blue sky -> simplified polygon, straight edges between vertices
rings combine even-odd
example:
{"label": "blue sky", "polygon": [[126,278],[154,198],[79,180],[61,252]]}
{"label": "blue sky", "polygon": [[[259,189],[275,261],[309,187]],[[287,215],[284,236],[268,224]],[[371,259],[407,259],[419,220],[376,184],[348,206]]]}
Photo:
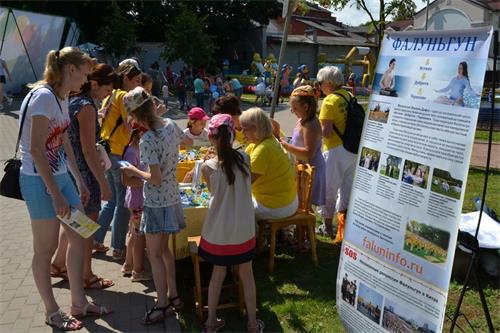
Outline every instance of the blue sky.
{"label": "blue sky", "polygon": [[371,302],[373,306],[377,306],[381,309],[383,296],[377,292],[371,289],[362,283],[359,284],[359,289],[358,296],[363,297],[365,303],[367,304]]}
{"label": "blue sky", "polygon": [[[369,16],[363,9],[357,10],[355,4],[355,0],[351,0],[344,10],[340,11],[332,11],[339,22],[353,26],[356,26],[363,23],[369,21]],[[372,16],[376,19],[378,18],[379,6],[379,0],[366,0],[367,7],[371,10]],[[417,7],[416,12],[425,7],[426,2],[419,0],[414,0]],[[428,1],[432,3],[432,0]]]}

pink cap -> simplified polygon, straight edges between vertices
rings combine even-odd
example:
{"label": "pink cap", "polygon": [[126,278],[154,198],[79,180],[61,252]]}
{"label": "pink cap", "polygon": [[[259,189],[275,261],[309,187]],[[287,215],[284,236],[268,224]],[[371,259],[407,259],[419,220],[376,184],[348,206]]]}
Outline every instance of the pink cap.
{"label": "pink cap", "polygon": [[210,118],[211,117],[207,116],[203,109],[199,107],[194,107],[189,111],[188,116],[189,120],[209,120]]}

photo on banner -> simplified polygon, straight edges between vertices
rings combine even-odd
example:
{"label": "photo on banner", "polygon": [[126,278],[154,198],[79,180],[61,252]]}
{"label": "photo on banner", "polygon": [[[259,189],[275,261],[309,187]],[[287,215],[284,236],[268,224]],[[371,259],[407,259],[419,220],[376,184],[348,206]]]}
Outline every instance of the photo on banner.
{"label": "photo on banner", "polygon": [[346,227],[337,276],[337,310],[346,330],[350,332],[438,332],[442,331],[460,218],[486,66],[492,34],[492,28],[482,28],[457,31],[418,31],[388,32],[384,37],[376,67],[373,88],[364,125],[346,220]]}

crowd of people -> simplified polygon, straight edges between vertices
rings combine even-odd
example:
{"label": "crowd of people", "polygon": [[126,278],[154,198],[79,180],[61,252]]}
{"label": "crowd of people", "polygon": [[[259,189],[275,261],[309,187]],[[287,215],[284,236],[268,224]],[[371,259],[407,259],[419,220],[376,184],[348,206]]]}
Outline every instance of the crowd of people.
{"label": "crowd of people", "polygon": [[220,97],[229,95],[233,95],[240,98],[243,92],[243,86],[237,78],[225,77],[222,72],[214,75],[208,74],[203,67],[198,68],[190,67],[185,67],[178,73],[174,73],[168,65],[164,74],[159,70],[158,62],[155,62],[147,73],[151,75],[155,86],[162,87],[157,89],[153,89],[151,93],[158,97],[162,97],[165,103],[170,95],[176,94],[179,104],[180,110],[189,110],[194,106],[204,108],[210,115],[212,110],[214,102]]}
{"label": "crowd of people", "polygon": [[[65,330],[77,330],[83,327],[81,319],[87,316],[103,316],[113,312],[109,307],[89,302],[83,289],[101,289],[113,286],[114,282],[92,272],[92,252],[106,253],[111,249],[103,242],[111,224],[112,259],[124,261],[121,271],[134,282],[153,279],[157,294],[156,305],[143,316],[142,323],[147,325],[159,322],[185,307],[176,287],[175,259],[168,245],[169,237],[186,227],[176,176],[179,148],[195,145],[212,146],[200,169],[212,196],[202,231],[199,255],[214,266],[208,293],[208,319],[203,332],[215,332],[226,323],[215,314],[227,266],[237,265],[244,290],[249,332],[262,332],[265,324],[256,318],[256,290],[252,268],[256,245],[256,220],[290,217],[296,212],[298,205],[294,167],[289,158],[310,163],[316,169],[312,192],[312,203],[320,208],[324,221],[321,232],[334,237],[332,218],[338,218],[337,241],[341,241],[357,155],[346,150],[339,135],[332,128],[333,123],[342,133],[345,129],[347,103],[339,94],[349,98],[350,94],[342,88],[344,78],[340,70],[332,65],[318,71],[319,87],[326,96],[317,117],[317,91],[309,85],[301,85],[291,91],[290,107],[297,120],[290,143],[281,136],[279,124],[258,107],[242,112],[238,95],[242,88],[232,84],[232,94],[222,94],[212,101],[211,112],[206,112],[201,105],[191,108],[187,128],[183,130],[171,119],[161,116],[167,112],[164,101],[155,97],[155,72],[143,73],[134,59],[126,59],[115,68],[96,61],[76,48],[67,47],[48,53],[43,80],[33,84],[21,107],[21,113],[25,114],[20,147],[22,163],[20,185],[31,219],[34,246],[33,273],[36,284],[45,306],[47,324]],[[101,227],[90,239],[84,239],[56,217],[70,217],[72,209],[79,209]],[[69,280],[71,292],[70,314],[64,313],[54,299],[50,276]],[[193,81],[193,95],[199,103],[207,83],[196,73]],[[187,71],[176,80],[191,81],[191,72]],[[144,257],[145,252],[151,265],[151,272],[145,272]],[[172,80],[167,71],[166,81]]]}

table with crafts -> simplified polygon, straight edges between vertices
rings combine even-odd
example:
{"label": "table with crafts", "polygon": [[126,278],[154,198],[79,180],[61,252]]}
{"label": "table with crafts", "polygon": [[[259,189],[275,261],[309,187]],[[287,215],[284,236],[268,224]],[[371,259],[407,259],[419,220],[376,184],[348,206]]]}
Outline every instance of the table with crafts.
{"label": "table with crafts", "polygon": [[199,161],[206,152],[206,149],[192,149],[188,151],[181,150],[179,154],[179,160],[177,168],[177,180],[179,183],[180,194],[182,203],[186,227],[173,237],[170,236],[169,247],[176,259],[182,259],[190,256],[188,242],[188,237],[201,235],[201,231],[208,208],[208,203],[210,199],[210,194],[207,189],[206,184],[196,180],[196,178],[201,179],[201,175],[198,177],[194,176],[195,180],[191,183],[181,183],[184,179],[185,174],[195,168],[197,159]]}

